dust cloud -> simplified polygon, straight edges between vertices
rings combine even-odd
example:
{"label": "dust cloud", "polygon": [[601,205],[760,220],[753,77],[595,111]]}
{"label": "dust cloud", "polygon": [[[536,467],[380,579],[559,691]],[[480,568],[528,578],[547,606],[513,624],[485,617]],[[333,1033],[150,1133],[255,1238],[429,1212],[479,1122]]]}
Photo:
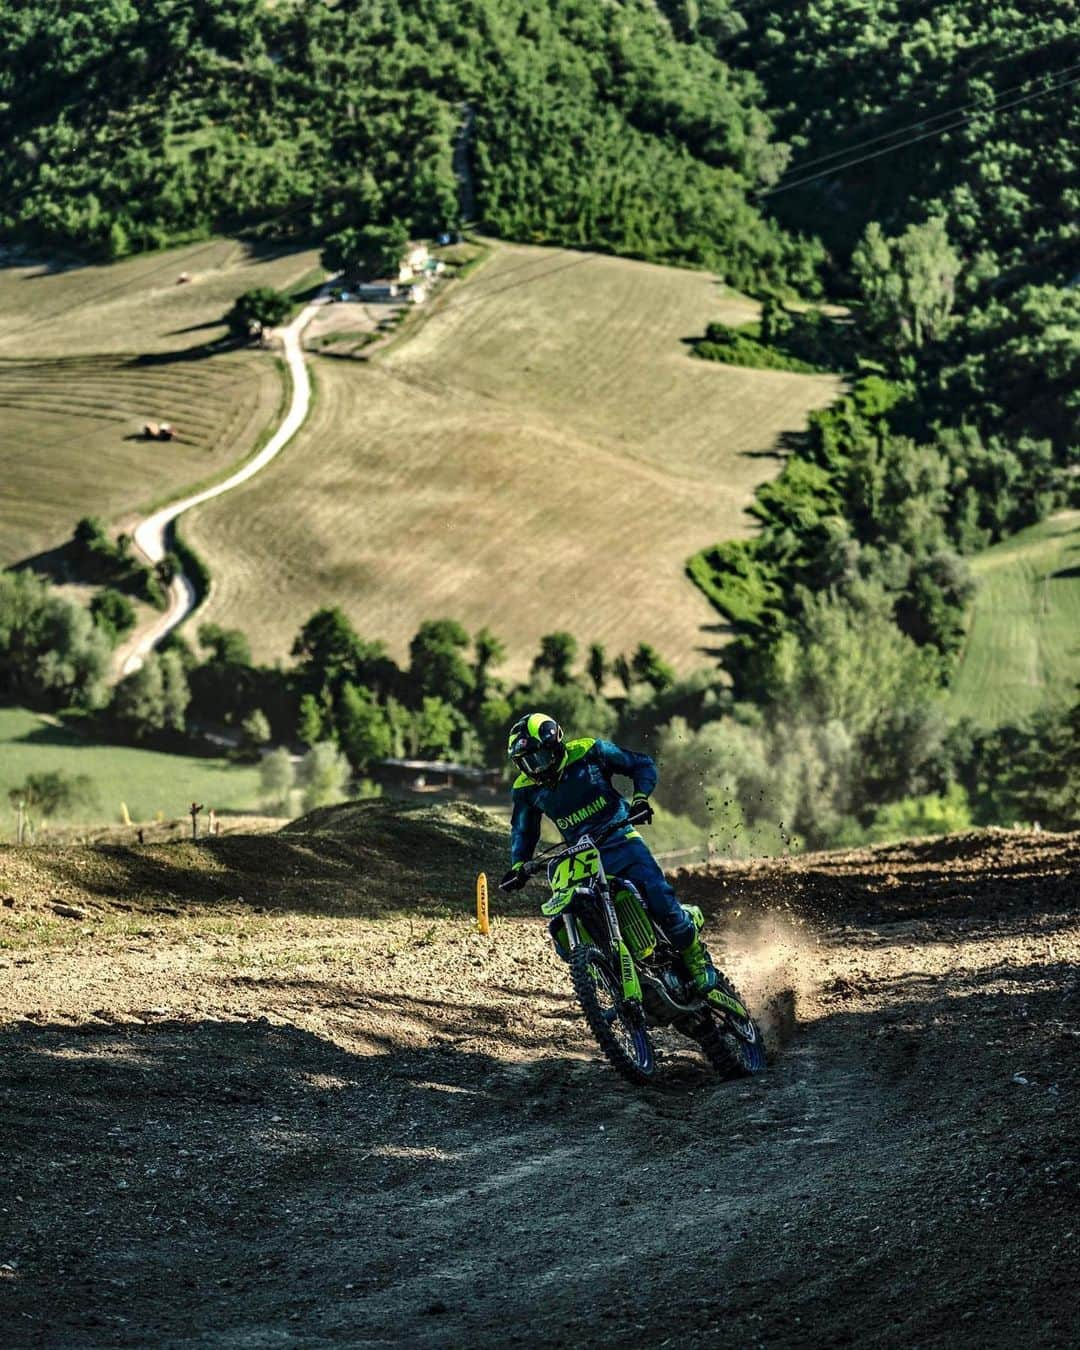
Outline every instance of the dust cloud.
{"label": "dust cloud", "polygon": [[820,941],[812,928],[789,915],[768,914],[744,920],[732,914],[729,924],[713,941],[720,964],[744,996],[761,1027],[770,1053],[774,1053],[790,1039],[796,1027],[800,1014],[804,1014],[821,979]]}

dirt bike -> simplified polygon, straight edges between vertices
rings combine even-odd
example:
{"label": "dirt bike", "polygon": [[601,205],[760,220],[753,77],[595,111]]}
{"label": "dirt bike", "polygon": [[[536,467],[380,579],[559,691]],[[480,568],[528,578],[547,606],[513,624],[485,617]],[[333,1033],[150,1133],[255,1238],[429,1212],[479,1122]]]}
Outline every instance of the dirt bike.
{"label": "dirt bike", "polygon": [[[730,981],[722,975],[710,1001],[694,989],[674,948],[649,916],[638,889],[627,880],[606,875],[599,848],[610,835],[639,819],[632,813],[628,818],[524,864],[526,875],[533,876],[546,868],[552,895],[540,906],[561,956],[568,961],[573,988],[589,1026],[606,1058],[622,1076],[638,1086],[653,1081],[658,1070],[650,1029],[667,1025],[696,1042],[713,1067],[726,1079],[760,1072],[765,1066],[765,1052],[759,1028]],[[705,922],[699,907],[685,906],[699,933]]]}

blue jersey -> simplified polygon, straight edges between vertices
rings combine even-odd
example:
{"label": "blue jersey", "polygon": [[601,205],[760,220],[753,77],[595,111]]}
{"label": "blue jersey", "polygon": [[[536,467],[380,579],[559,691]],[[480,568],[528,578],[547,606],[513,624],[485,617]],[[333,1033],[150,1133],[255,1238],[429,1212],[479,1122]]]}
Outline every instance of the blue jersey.
{"label": "blue jersey", "polygon": [[511,858],[513,863],[530,860],[539,839],[543,814],[551,818],[565,841],[571,842],[600,825],[613,824],[628,817],[627,805],[611,781],[615,774],[632,779],[634,793],[650,794],[657,783],[657,769],[651,757],[623,749],[608,741],[583,738],[566,742],[566,760],[559,782],[550,788],[521,773],[513,787]]}

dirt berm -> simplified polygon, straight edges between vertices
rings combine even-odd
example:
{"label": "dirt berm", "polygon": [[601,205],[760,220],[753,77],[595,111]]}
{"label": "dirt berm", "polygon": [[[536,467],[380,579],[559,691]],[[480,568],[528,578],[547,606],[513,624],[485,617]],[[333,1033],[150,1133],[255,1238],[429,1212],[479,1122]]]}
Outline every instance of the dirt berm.
{"label": "dirt berm", "polygon": [[774,1062],[751,1082],[719,1083],[690,1046],[665,1039],[664,1085],[645,1092],[621,1084],[593,1050],[537,914],[538,886],[497,910],[489,939],[472,931],[472,881],[478,865],[499,874],[502,831],[472,808],[400,808],[378,803],[328,809],[278,832],[189,843],[103,843],[0,851],[0,1343],[12,1347],[457,1347],[535,1345],[984,1347],[1075,1346],[1080,1322],[1080,925],[1076,908],[1080,835],[983,833],[858,852],[713,867],[676,876],[681,893],[706,907],[713,950],[770,1022]]}

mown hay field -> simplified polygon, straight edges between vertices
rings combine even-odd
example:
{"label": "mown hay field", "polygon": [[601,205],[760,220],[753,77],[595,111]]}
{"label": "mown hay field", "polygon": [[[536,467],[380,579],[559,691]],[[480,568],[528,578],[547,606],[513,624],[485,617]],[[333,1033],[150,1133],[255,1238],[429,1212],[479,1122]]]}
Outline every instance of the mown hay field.
{"label": "mown hay field", "polygon": [[220,811],[250,810],[258,806],[259,776],[257,768],[231,765],[224,760],[189,757],[129,747],[104,745],[82,737],[55,721],[19,708],[1,708],[0,713],[0,803],[3,809],[0,839],[13,838],[16,818],[7,798],[10,790],[22,785],[29,774],[61,773],[67,777],[87,776],[91,781],[92,797],[62,817],[67,822],[120,821],[123,801],[135,821],[152,821],[159,812],[169,819],[182,817],[193,800]]}
{"label": "mown hay field", "polygon": [[523,674],[542,634],[560,628],[618,651],[649,641],[683,670],[702,664],[717,638],[715,613],[683,574],[686,560],[698,547],[750,531],[747,505],[757,484],[778,472],[777,441],[837,395],[838,378],[732,368],[693,359],[686,344],[713,318],[739,322],[755,317],[757,307],[700,273],[560,250],[498,244],[487,264],[447,290],[433,311],[370,362],[313,357],[318,398],[297,440],[255,481],[187,517],[184,533],[209,561],[216,582],[204,617],[247,630],[259,658],[284,657],[303,619],[321,604],[340,603],[364,635],[385,639],[398,658],[423,618],[454,616],[471,629],[489,626],[510,645],[509,673]]}
{"label": "mown hay field", "polygon": [[[0,565],[7,565],[65,542],[79,516],[93,514],[115,522],[204,478],[213,477],[250,450],[277,413],[285,395],[280,367],[265,353],[230,352],[199,361],[144,365],[133,359],[86,356],[0,361]],[[173,422],[177,433],[172,442],[148,441],[139,433],[147,419]]]}
{"label": "mown hay field", "polygon": [[1080,511],[1062,512],[971,559],[978,587],[970,614],[968,635],[951,691],[950,708],[955,715],[968,717],[981,726],[993,726],[1021,719],[1041,709],[1074,703],[1080,674]]}
{"label": "mown hay field", "polygon": [[[278,364],[267,352],[226,350],[207,356],[204,345],[225,335],[223,318],[235,297],[250,286],[266,284],[287,288],[313,277],[317,256],[309,250],[259,255],[235,241],[218,240],[107,266],[55,270],[41,264],[0,267],[0,566],[63,544],[78,517],[95,513],[116,524],[154,502],[218,474],[248,453],[277,418],[285,392]],[[145,421],[169,421],[177,427],[178,437],[170,443],[145,442],[139,434]],[[184,272],[191,280],[176,284]]]}
{"label": "mown hay field", "polygon": [[278,246],[252,246],[234,239],[216,238],[204,242],[99,265],[67,265],[46,261],[21,261],[8,255],[0,272],[0,356],[178,352],[224,335],[222,318],[239,293],[263,284],[286,290],[321,278],[317,250]]}

